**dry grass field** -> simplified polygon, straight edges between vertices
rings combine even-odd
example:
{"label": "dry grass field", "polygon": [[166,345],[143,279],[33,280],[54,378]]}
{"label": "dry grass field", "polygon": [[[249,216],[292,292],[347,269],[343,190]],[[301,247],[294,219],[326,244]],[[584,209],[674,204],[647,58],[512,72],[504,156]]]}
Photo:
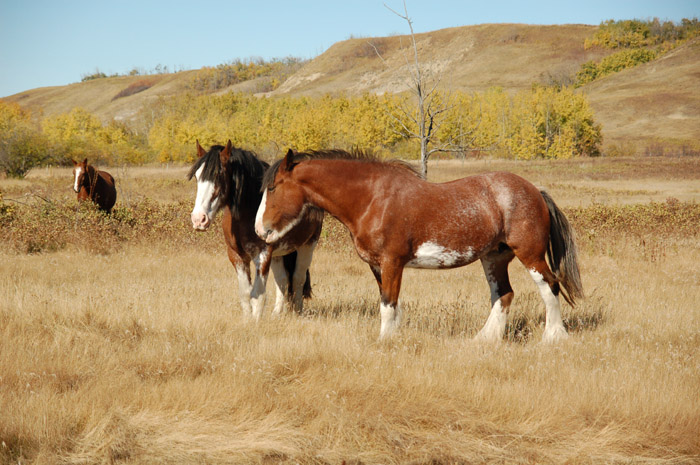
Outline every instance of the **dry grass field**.
{"label": "dry grass field", "polygon": [[0,180],[4,202],[0,202],[0,463],[17,464],[420,464],[487,463],[510,464],[688,464],[700,462],[700,161],[696,158],[641,158],[519,163],[502,161],[432,162],[429,177],[442,181],[496,168],[513,171],[550,190],[577,230],[583,283],[588,297],[575,309],[562,304],[570,339],[557,345],[540,345],[545,310],[535,285],[518,262],[510,266],[515,296],[505,340],[497,346],[480,345],[471,340],[489,316],[489,289],[479,264],[449,271],[407,270],[402,288],[403,326],[397,338],[379,344],[378,290],[369,269],[356,255],[341,226],[330,219],[311,267],[314,295],[303,314],[271,318],[268,312],[260,323],[245,322],[240,313],[233,270],[226,257],[219,228],[198,235],[191,231],[188,215],[196,186],[184,180],[185,167],[109,169],[118,181],[119,197],[112,219],[74,203],[69,169],[38,169],[22,181]]}

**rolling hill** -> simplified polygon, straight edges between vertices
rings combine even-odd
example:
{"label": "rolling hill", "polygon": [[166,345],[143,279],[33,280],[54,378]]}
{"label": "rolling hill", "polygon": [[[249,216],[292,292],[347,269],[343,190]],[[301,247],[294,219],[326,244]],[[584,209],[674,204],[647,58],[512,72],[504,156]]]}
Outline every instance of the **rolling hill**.
{"label": "rolling hill", "polygon": [[[599,59],[609,54],[611,50],[583,49],[584,40],[595,32],[597,26],[578,25],[538,26],[515,24],[486,24],[446,29],[415,35],[420,59],[445,89],[479,92],[495,86],[514,91],[530,88],[535,83],[566,82],[584,62]],[[628,151],[641,152],[658,141],[697,145],[700,139],[700,42],[695,40],[650,63],[611,75],[582,87],[594,110],[596,120],[602,124],[605,146],[626,146]],[[355,38],[339,42],[301,68],[274,91],[265,95],[318,95],[341,92],[348,94],[399,92],[406,90],[408,84],[406,68],[408,35],[374,38]],[[67,112],[79,105],[107,122],[113,119],[129,121],[147,104],[160,96],[176,95],[185,91],[196,69],[175,74],[151,76],[128,76],[98,79],[64,86],[30,90],[5,98],[45,115]],[[143,79],[150,80],[147,90],[122,98],[113,97]],[[249,82],[232,86],[219,92],[237,91],[254,92],[256,87]]]}

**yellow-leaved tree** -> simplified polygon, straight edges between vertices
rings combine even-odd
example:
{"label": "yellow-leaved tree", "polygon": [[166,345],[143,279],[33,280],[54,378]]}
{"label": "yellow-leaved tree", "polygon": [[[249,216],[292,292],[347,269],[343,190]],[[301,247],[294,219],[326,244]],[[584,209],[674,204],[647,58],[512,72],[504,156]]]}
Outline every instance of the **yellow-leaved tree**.
{"label": "yellow-leaved tree", "polygon": [[33,167],[47,161],[49,157],[47,144],[38,127],[32,120],[30,112],[13,103],[7,103],[0,100],[0,168],[7,176],[22,178]]}
{"label": "yellow-leaved tree", "polygon": [[91,163],[105,163],[110,165],[143,163],[148,159],[144,144],[126,124],[114,121],[104,126],[98,117],[81,108],[75,108],[68,113],[55,115],[45,118],[42,123],[44,136],[48,139],[58,161],[77,160],[88,158]]}

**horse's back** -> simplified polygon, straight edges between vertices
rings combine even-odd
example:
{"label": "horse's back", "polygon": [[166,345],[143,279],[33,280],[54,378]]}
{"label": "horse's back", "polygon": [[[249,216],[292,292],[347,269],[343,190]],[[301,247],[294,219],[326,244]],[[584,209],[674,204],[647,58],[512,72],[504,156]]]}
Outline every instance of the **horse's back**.
{"label": "horse's back", "polygon": [[117,193],[114,179],[112,175],[105,171],[98,171],[98,176],[102,181],[96,188],[98,192],[97,200],[100,207],[109,213],[116,202]]}
{"label": "horse's back", "polygon": [[492,196],[500,214],[505,242],[512,247],[516,247],[520,244],[525,243],[531,244],[535,242],[539,244],[544,244],[548,243],[550,222],[549,211],[539,188],[527,180],[513,173],[507,172],[494,172],[485,174],[484,178],[487,182]]}
{"label": "horse's back", "polygon": [[425,183],[422,188],[423,198],[416,198],[412,201],[403,203],[396,216],[409,218],[405,223],[411,230],[415,251],[424,243],[457,252],[471,259],[477,258],[501,242],[515,246],[529,236],[535,236],[538,240],[547,238],[549,227],[548,210],[538,188],[520,176],[507,172],[492,172],[467,177],[444,183]]}
{"label": "horse's back", "polygon": [[534,205],[546,206],[545,205],[540,193],[540,189],[524,178],[516,174],[509,172],[491,172],[483,175],[497,202],[504,212],[519,210],[526,207],[531,207]]}
{"label": "horse's back", "polygon": [[113,187],[115,186],[115,182],[113,176],[109,173],[105,171],[98,171],[98,175],[104,179],[107,183]]}

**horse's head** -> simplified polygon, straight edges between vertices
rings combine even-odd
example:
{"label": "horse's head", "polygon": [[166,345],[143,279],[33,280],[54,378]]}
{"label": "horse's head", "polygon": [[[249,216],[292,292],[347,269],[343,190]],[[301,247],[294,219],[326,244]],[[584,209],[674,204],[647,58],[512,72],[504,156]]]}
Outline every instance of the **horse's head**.
{"label": "horse's head", "polygon": [[220,186],[218,185],[223,159],[227,159],[230,154],[231,142],[225,147],[218,145],[213,146],[206,153],[197,140],[197,152],[198,158],[193,165],[189,173],[188,179],[195,177],[197,184],[197,189],[195,203],[191,216],[192,225],[194,229],[202,231],[208,229],[214,217],[222,206],[220,191]]}
{"label": "horse's head", "polygon": [[191,217],[194,229],[203,230],[207,229],[216,213],[225,206],[229,208],[232,217],[236,220],[241,219],[241,215],[254,215],[260,200],[260,187],[265,169],[269,166],[265,162],[257,158],[253,152],[235,148],[229,139],[226,147],[215,145],[207,152],[197,143],[198,159],[190,170],[189,179],[196,176],[197,182],[197,195],[194,209]]}
{"label": "horse's head", "polygon": [[284,158],[273,165],[266,173],[263,182],[263,197],[257,212],[255,226],[256,234],[268,243],[273,243],[277,241],[299,223],[304,215],[307,204],[302,186],[294,179],[293,170],[297,163],[294,156],[294,152],[290,149]]}
{"label": "horse's head", "polygon": [[73,183],[73,190],[78,194],[83,186],[89,187],[88,164],[86,157],[82,162],[76,162],[75,160],[71,160],[74,166],[73,171],[74,182]]}

